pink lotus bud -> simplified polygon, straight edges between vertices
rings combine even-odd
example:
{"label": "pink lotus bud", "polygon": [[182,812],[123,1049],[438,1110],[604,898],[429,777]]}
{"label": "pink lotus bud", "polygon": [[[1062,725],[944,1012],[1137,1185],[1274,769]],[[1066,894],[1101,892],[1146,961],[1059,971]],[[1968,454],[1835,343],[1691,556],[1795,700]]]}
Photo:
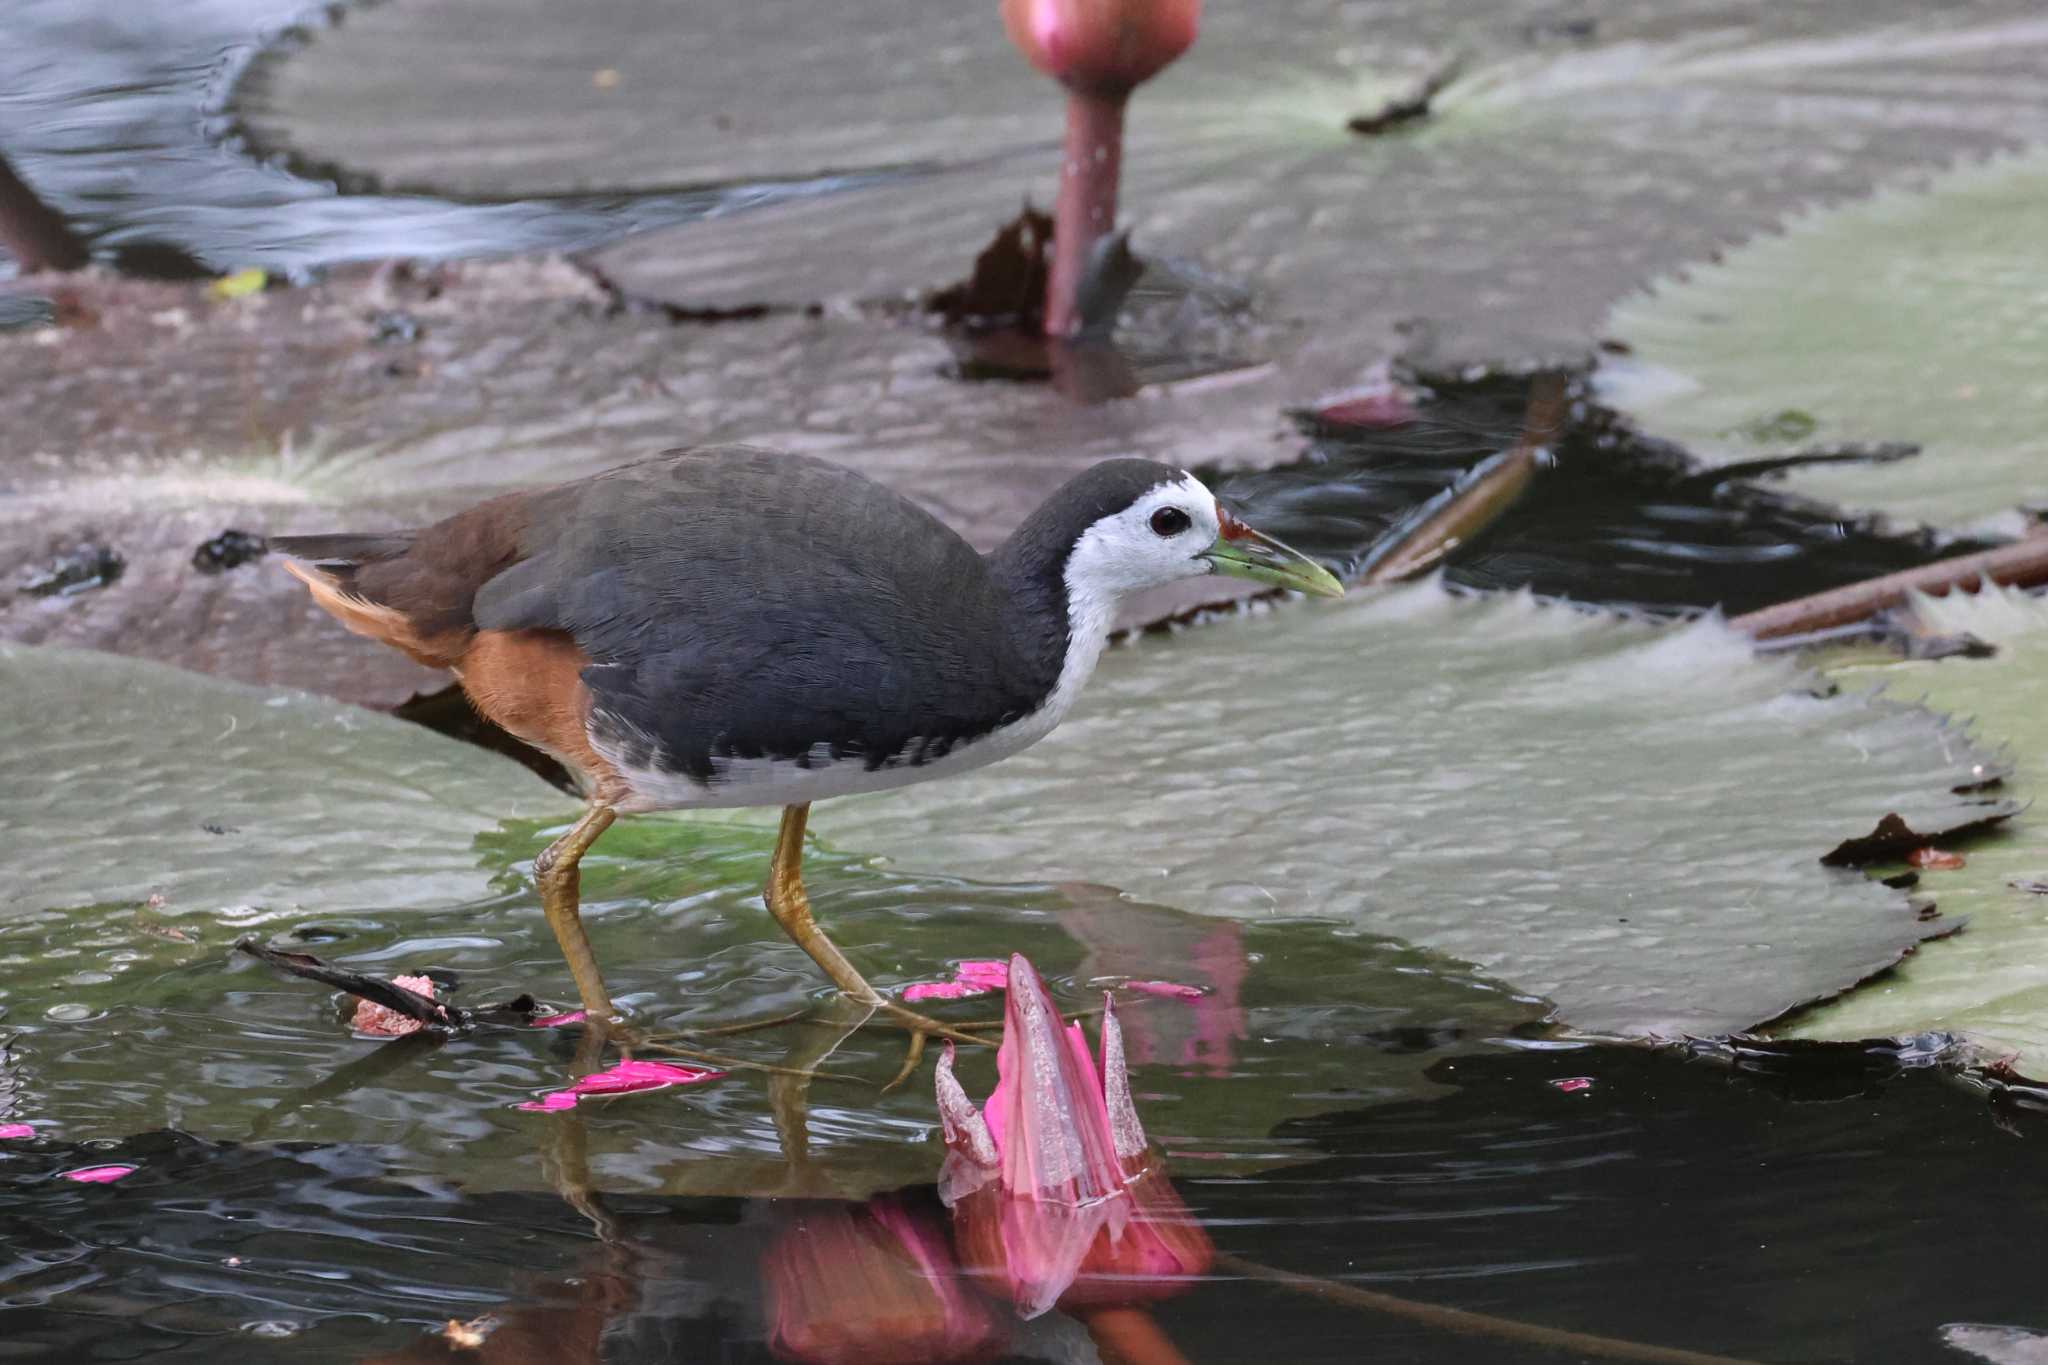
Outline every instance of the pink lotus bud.
{"label": "pink lotus bud", "polygon": [[1200,0],[1002,0],[1002,15],[1010,40],[1036,68],[1078,92],[1119,97],[1156,74],[1191,46],[1197,34]]}
{"label": "pink lotus bud", "polygon": [[814,1365],[940,1365],[944,1362],[993,1358],[997,1354],[1002,1330],[995,1318],[967,1288],[949,1250],[944,1230],[924,1211],[886,1194],[860,1206],[825,1202],[802,1205],[764,1255],[762,1267],[771,1325],[771,1347],[779,1357]]}
{"label": "pink lotus bud", "polygon": [[999,1286],[1028,1318],[1054,1307],[1081,1308],[1149,1300],[1175,1292],[1209,1265],[1214,1249],[1159,1169],[1133,1105],[1114,1006],[1105,995],[1099,1071],[1078,1024],[1064,1025],[1043,983],[1022,956],[1012,956],[997,1088],[978,1114],[956,1080],[951,1047],[938,1066],[937,1091],[948,1156],[940,1178],[940,1195],[952,1209],[963,1263]]}

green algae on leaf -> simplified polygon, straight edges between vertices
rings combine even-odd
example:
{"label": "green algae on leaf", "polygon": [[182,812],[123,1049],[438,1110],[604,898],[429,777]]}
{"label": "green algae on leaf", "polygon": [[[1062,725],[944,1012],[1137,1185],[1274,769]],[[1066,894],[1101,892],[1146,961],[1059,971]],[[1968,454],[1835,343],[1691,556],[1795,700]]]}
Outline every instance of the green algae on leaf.
{"label": "green algae on leaf", "polygon": [[1755,659],[1747,641],[1713,621],[1666,627],[1519,598],[1457,599],[1431,583],[1300,609],[1110,655],[1071,719],[1039,746],[996,767],[927,787],[822,808],[812,822],[820,836],[964,876],[1097,879],[1112,868],[1132,894],[1192,911],[1254,921],[1315,916],[1447,953],[1556,1006],[1562,1022],[1595,1032],[1667,1035],[1741,1030],[1884,969],[1931,931],[1901,894],[1820,864],[1819,855],[1895,810],[1919,829],[1942,831],[2009,808],[1989,797],[1953,793],[1982,756],[1937,717],[1898,703],[1809,695],[1793,662]]}
{"label": "green algae on leaf", "polygon": [[1987,523],[2012,530],[2014,508],[2048,498],[2048,388],[2040,358],[2048,346],[2048,314],[2040,281],[2040,223],[2048,212],[2048,154],[2030,153],[1956,171],[1923,188],[1887,190],[1867,201],[1797,217],[1781,235],[1765,237],[1618,305],[1608,326],[1633,352],[1605,368],[1603,395],[1633,414],[1649,431],[1691,443],[1702,458],[1722,464],[1753,459],[1758,444],[1911,441],[1924,447],[1917,457],[1874,465],[1811,465],[1789,471],[1787,486],[1811,496],[1913,522],[1960,529]]}
{"label": "green algae on leaf", "polygon": [[1963,932],[1923,947],[1891,974],[1790,1021],[1788,1036],[1837,1040],[1950,1031],[1974,1042],[1986,1059],[2015,1052],[2017,1070],[2032,1076],[2048,1075],[2048,914],[2026,885],[2048,873],[2048,820],[2038,806],[2048,762],[2048,728],[2039,699],[2040,680],[2048,669],[2048,602],[2010,590],[1915,599],[1916,622],[1932,633],[1974,635],[1997,646],[1994,656],[1917,661],[1855,659],[1833,663],[1827,672],[1846,689],[1879,689],[1887,698],[1918,703],[1967,724],[1979,744],[2002,743],[2013,768],[2005,789],[2026,804],[2016,816],[1980,837],[1950,848],[1966,856],[1962,869],[1923,871],[1915,890],[1937,902],[1945,919],[1967,918]]}

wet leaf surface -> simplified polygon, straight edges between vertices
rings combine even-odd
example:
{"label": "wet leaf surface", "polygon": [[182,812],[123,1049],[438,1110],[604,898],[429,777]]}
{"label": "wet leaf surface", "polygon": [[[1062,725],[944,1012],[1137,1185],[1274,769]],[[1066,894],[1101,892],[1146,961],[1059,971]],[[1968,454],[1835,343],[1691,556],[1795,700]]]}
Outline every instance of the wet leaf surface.
{"label": "wet leaf surface", "polygon": [[[1922,948],[1891,974],[1854,994],[1790,1021],[1789,1033],[1806,1038],[1874,1037],[1944,1030],[1973,1041],[1987,1061],[2005,1055],[2022,1075],[2048,1076],[2048,922],[2024,883],[2048,871],[2048,839],[2038,807],[2043,756],[2048,750],[2037,697],[2038,681],[2048,664],[2048,608],[2041,599],[2007,589],[1918,600],[1912,611],[1920,629],[1936,634],[1972,633],[1999,646],[1993,657],[1908,661],[1869,655],[1832,662],[1828,674],[1848,690],[1880,689],[1885,697],[1919,703],[1965,724],[1977,745],[2000,745],[2013,766],[2003,790],[2024,807],[2011,819],[1967,841],[1940,840],[1939,848],[1965,857],[1960,869],[1924,864],[1916,891],[1936,900],[1945,918],[1967,917],[1964,932]],[[1895,845],[1881,872],[1896,870],[1914,846]]]}
{"label": "wet leaf surface", "polygon": [[1837,842],[1895,810],[1920,829],[1941,831],[2011,810],[1994,797],[1951,793],[1986,756],[1929,714],[1894,705],[1805,695],[1796,665],[1754,659],[1746,641],[1712,621],[1668,628],[1518,599],[1460,600],[1429,584],[1275,612],[1237,626],[1111,653],[1071,719],[1039,746],[990,770],[819,811],[820,836],[923,867],[997,880],[1025,876],[1101,880],[1111,868],[1136,896],[1242,920],[1320,917],[1456,955],[1557,1004],[1564,1022],[1597,1032],[1729,1033],[1862,980],[1930,932],[1901,895],[1818,861]]}
{"label": "wet leaf surface", "polygon": [[[1999,159],[1858,204],[1808,215],[1714,263],[1698,265],[1617,307],[1610,327],[1635,353],[1609,366],[1604,391],[1653,432],[1683,440],[1712,462],[1741,461],[1812,438],[1827,441],[1906,440],[1925,447],[1917,458],[1871,467],[1807,466],[1784,476],[1798,492],[1911,522],[1963,529],[1988,522],[2010,533],[2020,526],[2013,509],[2048,498],[2048,390],[2038,361],[2048,334],[2035,277],[2039,239],[2032,227],[2048,209],[2048,159],[2038,154]],[[1800,419],[1796,434],[1782,430],[1793,415]]]}

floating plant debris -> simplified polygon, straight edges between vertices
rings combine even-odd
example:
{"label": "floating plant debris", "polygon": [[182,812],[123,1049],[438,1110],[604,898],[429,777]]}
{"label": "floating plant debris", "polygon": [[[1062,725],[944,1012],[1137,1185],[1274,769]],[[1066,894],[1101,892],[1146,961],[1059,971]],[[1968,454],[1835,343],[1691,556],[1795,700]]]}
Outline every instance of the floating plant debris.
{"label": "floating plant debris", "polygon": [[37,597],[69,596],[110,585],[119,580],[126,567],[125,557],[110,546],[88,540],[62,551],[53,558],[23,571],[19,580],[19,591],[26,596]]}
{"label": "floating plant debris", "polygon": [[192,567],[203,573],[221,573],[263,557],[269,552],[267,539],[261,535],[230,528],[204,542],[193,552]]}

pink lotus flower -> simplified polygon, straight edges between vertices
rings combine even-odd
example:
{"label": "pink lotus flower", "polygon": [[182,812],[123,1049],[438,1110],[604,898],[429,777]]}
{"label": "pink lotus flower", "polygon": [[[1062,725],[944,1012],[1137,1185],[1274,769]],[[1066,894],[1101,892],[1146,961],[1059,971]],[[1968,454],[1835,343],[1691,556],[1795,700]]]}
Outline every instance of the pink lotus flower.
{"label": "pink lotus flower", "polygon": [[102,1184],[113,1183],[133,1173],[138,1167],[121,1164],[108,1164],[71,1170],[60,1173],[59,1178],[79,1183]]}
{"label": "pink lotus flower", "polygon": [[1192,46],[1197,34],[1200,0],[1003,0],[1001,12],[1010,40],[1035,68],[1073,89],[1095,94],[1122,95],[1154,75]]}
{"label": "pink lotus flower", "polygon": [[900,995],[906,1003],[934,999],[958,999],[981,995],[1006,988],[1008,967],[1006,962],[987,960],[966,960],[955,965],[953,981],[917,983],[904,988]]}
{"label": "pink lotus flower", "polygon": [[0,1125],[0,1139],[22,1139],[33,1138],[35,1134],[34,1130],[30,1125],[22,1123],[5,1123]]}
{"label": "pink lotus flower", "polygon": [[[412,1034],[425,1027],[423,1022],[366,999],[359,999],[350,1025],[356,1033],[379,1037],[399,1037]],[[432,998],[435,994],[434,982],[423,974],[393,977],[393,984]]]}
{"label": "pink lotus flower", "polygon": [[585,1097],[618,1095],[719,1079],[725,1076],[725,1072],[661,1062],[628,1059],[620,1061],[606,1070],[583,1076],[565,1089],[547,1093],[538,1100],[521,1103],[516,1107],[523,1111],[554,1112],[573,1108]]}
{"label": "pink lotus flower", "polygon": [[988,1359],[998,1354],[1003,1328],[964,1284],[944,1232],[925,1211],[887,1194],[860,1206],[837,1203],[801,1204],[764,1256],[762,1265],[771,1329],[771,1347],[779,1357],[814,1365],[938,1365],[952,1361]]}
{"label": "pink lotus flower", "polygon": [[1027,1318],[1055,1306],[1076,1310],[1154,1299],[1175,1292],[1209,1265],[1214,1250],[1168,1182],[1149,1147],[1132,1100],[1113,1003],[1105,996],[1099,1071],[1079,1024],[1064,1025],[1044,984],[1021,954],[1010,959],[1004,1036],[997,1057],[999,1082],[980,1113],[975,1110],[955,1076],[950,1046],[937,1068],[937,1096],[948,1153],[940,1178],[940,1195],[952,1210],[963,1263],[1001,1288]]}

